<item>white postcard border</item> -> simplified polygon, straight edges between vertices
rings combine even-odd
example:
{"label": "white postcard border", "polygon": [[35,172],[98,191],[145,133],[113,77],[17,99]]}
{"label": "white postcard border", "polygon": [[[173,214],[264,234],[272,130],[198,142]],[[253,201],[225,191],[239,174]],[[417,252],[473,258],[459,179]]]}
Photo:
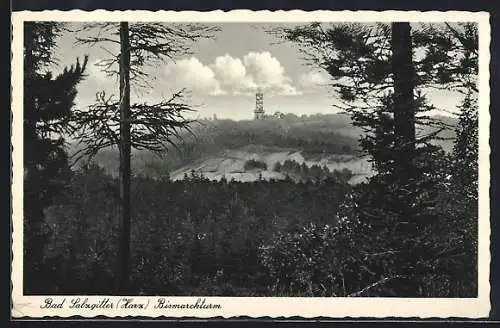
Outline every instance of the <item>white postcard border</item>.
{"label": "white postcard border", "polygon": [[[476,318],[488,317],[490,309],[490,286],[489,281],[490,259],[490,210],[489,206],[490,168],[489,125],[490,121],[489,106],[489,93],[490,31],[489,14],[485,12],[470,12],[450,11],[446,12],[392,11],[315,11],[307,12],[298,10],[286,11],[256,11],[244,10],[200,12],[192,11],[107,11],[103,10],[89,11],[76,10],[68,11],[53,11],[36,12],[22,11],[12,13],[12,136],[11,140],[13,148],[12,157],[13,172],[12,189],[12,253],[12,316],[36,318],[57,316],[62,317],[78,316],[83,317],[105,316],[110,317],[195,317],[199,318],[220,317],[228,318],[240,316],[259,317],[288,317],[297,316],[306,318],[319,317],[344,318],[349,317],[400,317],[445,318],[453,317]],[[125,297],[113,296],[23,296],[23,219],[23,150],[22,119],[23,86],[23,22],[43,20],[55,21],[151,21],[220,23],[224,22],[275,23],[320,21],[359,22],[393,21],[396,17],[398,21],[423,22],[452,22],[469,21],[478,23],[480,35],[479,42],[479,190],[478,297],[457,299],[443,298],[344,298],[248,297],[163,297],[163,304],[179,304],[177,308],[154,308],[162,301],[162,297],[130,296],[135,304],[147,304],[146,308],[123,308]],[[72,300],[79,297],[81,303],[86,297],[88,304],[97,304],[92,308],[70,308]],[[62,308],[42,308],[49,297],[55,305],[64,301]],[[113,308],[106,308],[105,304],[112,304]]]}

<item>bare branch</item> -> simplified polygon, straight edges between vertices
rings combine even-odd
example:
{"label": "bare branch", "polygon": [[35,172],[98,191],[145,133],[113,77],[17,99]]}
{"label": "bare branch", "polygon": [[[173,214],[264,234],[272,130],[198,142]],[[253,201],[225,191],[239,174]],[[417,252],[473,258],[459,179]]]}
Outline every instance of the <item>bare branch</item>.
{"label": "bare branch", "polygon": [[[165,150],[169,144],[176,147],[172,139],[181,140],[181,131],[190,131],[189,125],[195,121],[184,118],[185,113],[193,111],[191,107],[182,102],[183,90],[175,93],[168,99],[156,104],[132,104],[130,121],[131,125],[131,147],[137,149],[145,149],[158,154]],[[119,145],[119,129],[120,125],[119,104],[112,96],[108,97],[103,91],[96,95],[96,103],[85,110],[74,110],[71,121],[72,133],[83,148],[74,155],[75,163],[85,157],[90,160],[101,150],[110,146]]]}

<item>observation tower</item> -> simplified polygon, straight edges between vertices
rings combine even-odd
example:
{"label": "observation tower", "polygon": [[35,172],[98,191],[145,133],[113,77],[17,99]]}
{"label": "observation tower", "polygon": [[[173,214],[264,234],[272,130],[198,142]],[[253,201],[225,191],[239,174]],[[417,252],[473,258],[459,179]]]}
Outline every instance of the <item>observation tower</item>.
{"label": "observation tower", "polygon": [[260,88],[259,87],[256,93],[256,103],[254,113],[254,118],[257,119],[263,119],[265,114],[263,103],[263,94]]}

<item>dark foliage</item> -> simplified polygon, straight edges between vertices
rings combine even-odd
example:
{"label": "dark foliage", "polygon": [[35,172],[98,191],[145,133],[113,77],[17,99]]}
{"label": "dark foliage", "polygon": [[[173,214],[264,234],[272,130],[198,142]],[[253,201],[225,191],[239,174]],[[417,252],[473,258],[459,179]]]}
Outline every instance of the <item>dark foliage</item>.
{"label": "dark foliage", "polygon": [[37,289],[37,277],[42,274],[43,260],[43,251],[50,231],[46,229],[43,212],[45,208],[53,203],[53,199],[64,187],[59,178],[68,173],[69,169],[64,134],[77,92],[76,86],[83,79],[87,58],[81,63],[77,60],[76,65],[65,69],[56,77],[46,68],[57,60],[52,55],[52,51],[61,26],[52,22],[26,22],[24,28],[24,116],[24,164],[25,170],[24,195],[25,253],[26,260],[25,267],[26,288]]}
{"label": "dark foliage", "polygon": [[[374,193],[374,184],[385,183],[378,178],[354,188],[330,179],[317,183],[296,183],[291,180],[245,183],[207,180],[196,174],[182,181],[157,180],[137,177],[132,182],[133,219],[132,232],[132,293],[144,295],[289,296],[387,296],[472,297],[476,294],[473,265],[474,239],[463,239],[468,220],[457,221],[452,200],[458,197],[450,192],[452,186],[446,178],[447,156],[437,151],[432,161],[436,179],[442,179],[443,183],[434,197],[438,205],[426,218],[423,210],[419,210],[426,225],[401,225],[396,209],[385,203],[395,194],[392,189],[381,195]],[[47,266],[43,293],[54,294],[112,294],[118,239],[118,182],[96,166],[86,166],[67,181],[70,191],[58,197],[55,204],[47,210],[47,221],[52,232],[45,262]],[[364,212],[369,208],[378,209],[370,213]],[[386,207],[380,208],[382,199]]]}
{"label": "dark foliage", "polygon": [[[351,239],[350,259],[335,267],[339,269],[348,264],[350,274],[356,274],[358,278],[347,282],[342,280],[341,295],[430,296],[453,296],[476,295],[477,281],[476,232],[477,210],[466,214],[460,211],[460,201],[469,204],[473,210],[477,207],[477,191],[474,187],[477,171],[477,142],[471,93],[476,93],[477,59],[477,26],[470,24],[425,25],[410,32],[410,23],[376,24],[313,24],[284,30],[277,33],[283,38],[298,44],[311,63],[327,71],[333,79],[332,87],[345,102],[343,108],[352,115],[354,124],[365,130],[359,143],[375,165],[376,175],[366,184],[360,185],[345,205],[345,225],[339,227],[341,236],[348,235]],[[469,94],[463,104],[454,151],[451,158],[431,142],[445,127],[424,113],[435,107],[427,104],[422,90],[429,87],[448,88]],[[335,285],[335,278],[347,276],[343,270],[325,280],[323,291]],[[423,136],[415,133],[418,126],[435,126],[435,131]],[[470,190],[469,196],[460,193],[456,186],[461,184],[461,189]],[[310,284],[310,290],[319,289],[317,281]],[[413,54],[413,49],[417,49],[423,54],[419,58]],[[463,160],[466,165],[456,164]],[[326,247],[336,247],[330,243]]]}
{"label": "dark foliage", "polygon": [[[132,272],[131,282],[134,294],[161,295],[272,295],[270,277],[260,258],[259,246],[269,244],[277,231],[293,231],[311,223],[335,225],[337,208],[350,186],[332,181],[296,184],[292,181],[278,181],[246,183],[206,180],[201,177],[194,176],[182,182],[162,181],[135,177],[132,182],[132,201],[134,205],[132,215]],[[57,199],[57,203],[48,210],[48,221],[53,232],[46,261],[52,265],[46,268],[50,273],[42,293],[74,294],[83,293],[110,294],[112,290],[118,238],[118,185],[116,180],[107,175],[98,166],[87,166],[72,176],[68,182],[72,190]]]}
{"label": "dark foliage", "polygon": [[249,160],[244,163],[244,167],[245,171],[258,170],[267,170],[267,164],[264,162],[252,159]]}
{"label": "dark foliage", "polygon": [[340,183],[347,183],[353,176],[352,172],[348,169],[336,170],[331,171],[326,165],[322,167],[316,164],[312,165],[311,167],[307,166],[304,162],[301,164],[293,160],[285,160],[283,163],[279,162],[275,163],[273,170],[279,172],[285,175],[289,178],[297,182],[306,182],[304,181],[320,182],[328,180],[336,181]]}

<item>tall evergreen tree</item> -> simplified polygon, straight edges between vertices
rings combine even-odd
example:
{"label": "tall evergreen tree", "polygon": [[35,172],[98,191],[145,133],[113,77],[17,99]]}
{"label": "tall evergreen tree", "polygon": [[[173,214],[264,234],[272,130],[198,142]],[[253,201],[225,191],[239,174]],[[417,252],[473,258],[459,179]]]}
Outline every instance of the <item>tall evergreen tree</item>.
{"label": "tall evergreen tree", "polygon": [[458,118],[458,123],[456,129],[456,137],[453,149],[453,154],[454,176],[455,184],[459,189],[463,191],[467,198],[477,199],[478,173],[478,110],[477,95],[472,92],[469,92],[460,106],[460,112]]}
{"label": "tall evergreen tree", "polygon": [[456,137],[451,157],[452,159],[452,170],[450,188],[450,225],[453,231],[460,242],[457,253],[462,261],[461,266],[463,270],[457,271],[457,275],[463,277],[463,280],[473,281],[477,281],[477,257],[478,245],[477,241],[478,231],[479,204],[478,203],[478,180],[479,176],[478,167],[478,152],[479,148],[478,139],[478,111],[477,94],[471,89],[460,106],[459,120],[456,129]]}
{"label": "tall evergreen tree", "polygon": [[82,65],[77,59],[76,65],[66,69],[54,78],[51,72],[45,69],[55,61],[53,53],[57,36],[61,28],[57,23],[49,22],[26,22],[24,28],[24,162],[25,166],[24,197],[25,249],[25,287],[28,292],[36,292],[36,287],[41,283],[36,280],[41,278],[44,256],[44,247],[49,233],[44,224],[44,209],[51,204],[52,198],[62,189],[62,175],[68,168],[68,160],[65,148],[64,133],[67,127],[69,117],[77,91],[76,86],[83,78],[87,60],[86,56]]}
{"label": "tall evergreen tree", "polygon": [[[414,289],[399,292],[422,295],[433,294],[424,288],[426,275],[438,274],[447,270],[442,259],[456,249],[448,235],[436,233],[444,212],[438,209],[438,195],[446,191],[444,169],[446,165],[446,156],[441,148],[431,143],[446,126],[432,118],[427,112],[436,108],[428,104],[423,93],[428,87],[458,90],[474,90],[477,73],[477,27],[473,24],[447,24],[436,26],[431,24],[416,28],[410,33],[410,23],[378,24],[312,24],[271,32],[297,44],[309,62],[328,72],[331,77],[331,86],[340,96],[342,102],[336,106],[350,113],[354,124],[361,127],[365,132],[361,138],[361,146],[370,157],[376,171],[369,184],[359,187],[351,215],[350,222],[360,222],[356,229],[361,236],[359,247],[377,245],[381,250],[376,257],[364,256],[367,266],[372,267],[368,272],[376,280],[377,273],[402,279]],[[426,135],[416,132],[416,127],[434,127],[433,131]],[[391,264],[385,268],[379,266],[382,261]],[[420,56],[416,56],[414,49],[419,49]],[[367,249],[366,253],[372,253],[373,249]]]}
{"label": "tall evergreen tree", "polygon": [[119,102],[115,101],[112,97],[106,98],[104,92],[98,94],[97,101],[89,111],[80,111],[74,116],[75,128],[78,132],[77,139],[84,144],[77,157],[86,156],[90,159],[101,150],[111,146],[118,146],[120,157],[120,193],[121,215],[121,236],[119,245],[116,293],[126,294],[129,287],[131,219],[130,189],[131,169],[131,148],[148,150],[160,154],[168,144],[176,146],[173,139],[180,136],[180,130],[188,129],[191,121],[184,117],[185,113],[192,110],[189,106],[181,101],[183,91],[177,92],[169,99],[156,104],[140,103],[131,104],[130,87],[151,87],[148,79],[147,66],[154,66],[180,55],[189,53],[188,43],[203,38],[211,37],[211,33],[218,29],[197,24],[173,25],[157,23],[122,23],[106,23],[88,24],[79,32],[99,30],[100,36],[79,37],[77,43],[91,45],[105,43],[119,46],[119,53],[101,61],[98,65],[110,76],[119,74]]}

